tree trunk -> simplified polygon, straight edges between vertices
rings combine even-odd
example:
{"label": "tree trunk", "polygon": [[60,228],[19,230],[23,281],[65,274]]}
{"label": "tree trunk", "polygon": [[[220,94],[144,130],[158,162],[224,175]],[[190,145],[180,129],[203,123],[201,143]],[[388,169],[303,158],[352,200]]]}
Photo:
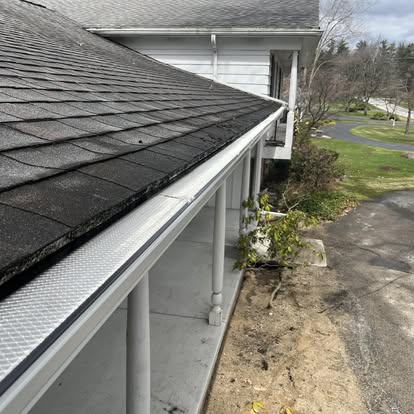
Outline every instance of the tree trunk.
{"label": "tree trunk", "polygon": [[368,102],[364,102],[364,115],[367,116],[368,116]]}
{"label": "tree trunk", "polygon": [[405,135],[408,135],[409,133],[411,120],[411,116],[412,112],[411,105],[409,105],[407,120],[405,130]]}

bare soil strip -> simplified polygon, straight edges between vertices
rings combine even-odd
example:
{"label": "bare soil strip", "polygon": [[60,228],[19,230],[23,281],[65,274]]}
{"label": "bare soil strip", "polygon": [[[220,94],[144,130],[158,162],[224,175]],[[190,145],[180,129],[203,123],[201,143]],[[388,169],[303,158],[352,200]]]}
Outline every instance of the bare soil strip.
{"label": "bare soil strip", "polygon": [[339,328],[348,322],[340,312],[320,312],[329,305],[326,298],[333,298],[339,290],[334,270],[309,267],[303,267],[293,271],[287,270],[282,272],[283,284],[273,304],[273,309],[268,308],[269,298],[279,281],[278,270],[266,270],[246,273],[245,280],[229,329],[206,403],[205,414],[244,414],[249,412],[248,405],[255,401],[263,402],[270,414],[277,414],[282,406],[291,406],[295,414],[341,414],[359,414],[367,411],[356,379],[350,367],[344,344],[339,334]]}

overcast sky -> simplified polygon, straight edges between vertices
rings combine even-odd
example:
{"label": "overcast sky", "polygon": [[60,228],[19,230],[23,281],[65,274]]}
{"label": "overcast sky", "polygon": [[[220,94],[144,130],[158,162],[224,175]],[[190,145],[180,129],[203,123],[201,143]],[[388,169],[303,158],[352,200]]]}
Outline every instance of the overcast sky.
{"label": "overcast sky", "polygon": [[397,42],[403,41],[408,42],[414,42],[414,0],[373,0],[370,8],[362,17],[362,24],[367,36],[375,40],[379,37],[385,38]]}

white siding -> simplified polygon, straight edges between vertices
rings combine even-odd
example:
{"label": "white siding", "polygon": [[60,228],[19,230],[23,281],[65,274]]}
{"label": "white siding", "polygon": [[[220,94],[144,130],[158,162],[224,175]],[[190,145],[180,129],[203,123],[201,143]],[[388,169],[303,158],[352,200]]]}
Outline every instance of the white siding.
{"label": "white siding", "polygon": [[[237,38],[217,36],[218,58],[218,79],[231,85],[258,93],[270,94],[270,80],[271,50],[290,50],[300,47],[300,44],[289,39],[271,37]],[[114,40],[142,53],[146,54],[154,58],[177,67],[209,78],[213,78],[213,55],[209,36],[182,36],[178,37],[156,36],[141,36],[135,37],[114,38]]]}

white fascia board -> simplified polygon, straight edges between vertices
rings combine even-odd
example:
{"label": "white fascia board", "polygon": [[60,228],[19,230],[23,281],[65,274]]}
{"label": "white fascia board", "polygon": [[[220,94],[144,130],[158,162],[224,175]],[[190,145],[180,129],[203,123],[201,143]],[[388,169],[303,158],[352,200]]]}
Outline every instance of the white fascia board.
{"label": "white fascia board", "polygon": [[192,35],[210,35],[212,34],[228,36],[283,36],[313,36],[320,37],[323,32],[319,29],[291,29],[265,28],[205,28],[199,27],[177,28],[141,28],[137,27],[121,28],[107,28],[91,27],[86,30],[102,36],[125,36],[148,35],[167,35],[171,36]]}
{"label": "white fascia board", "polygon": [[[153,265],[213,195],[217,189],[238,165],[248,150],[269,133],[274,122],[282,116],[284,108],[280,108],[261,123],[178,181],[137,208],[89,241],[0,303],[0,332],[8,326],[25,326],[25,347],[28,343],[34,350],[49,334],[43,330],[39,335],[39,329],[45,325],[45,320],[37,317],[39,303],[50,307],[53,317],[49,329],[58,329],[74,310],[74,305],[85,306],[81,314],[55,340],[10,386],[0,398],[0,412],[6,414],[23,414],[28,412],[138,283],[142,277]],[[28,356],[30,349],[23,349],[12,361],[5,361],[16,367]],[[14,339],[13,332],[1,337]],[[88,303],[92,295],[94,300]],[[7,321],[8,314],[12,321]],[[36,327],[36,322],[43,325]]]}

